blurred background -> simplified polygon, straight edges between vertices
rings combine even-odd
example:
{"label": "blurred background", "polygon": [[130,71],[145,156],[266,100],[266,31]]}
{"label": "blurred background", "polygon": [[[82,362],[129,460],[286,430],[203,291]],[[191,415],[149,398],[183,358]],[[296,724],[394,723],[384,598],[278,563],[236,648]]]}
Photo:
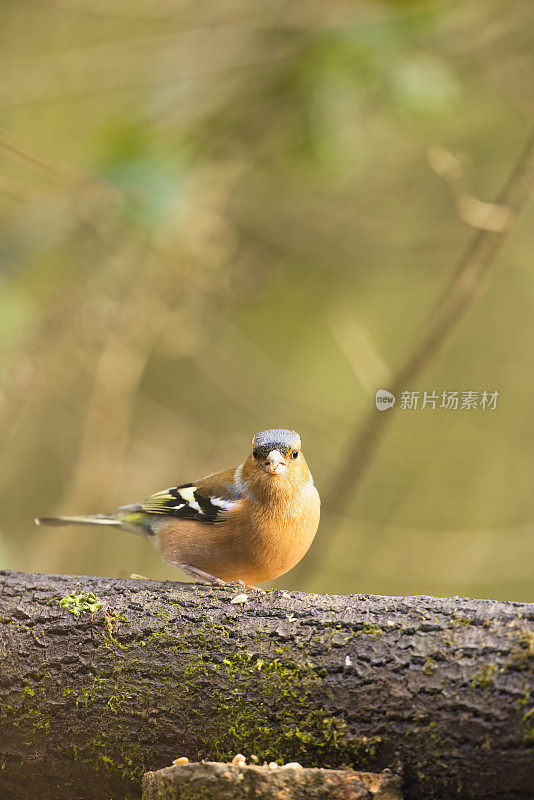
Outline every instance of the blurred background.
{"label": "blurred background", "polygon": [[109,529],[35,529],[35,515],[104,511],[243,460],[255,431],[268,427],[297,428],[323,501],[324,515],[315,546],[300,567],[276,581],[277,586],[335,593],[466,595],[534,601],[534,333],[533,204],[529,204],[504,243],[483,292],[442,350],[406,391],[499,391],[497,409],[398,410],[346,502],[339,508],[333,483],[361,427],[376,414],[375,396],[417,344],[463,253],[481,228],[499,230],[505,209],[489,205],[514,167],[534,117],[532,0],[465,0],[433,2],[273,2],[158,0],[3,0],[0,6],[0,567],[30,571],[183,579],[142,539]]}

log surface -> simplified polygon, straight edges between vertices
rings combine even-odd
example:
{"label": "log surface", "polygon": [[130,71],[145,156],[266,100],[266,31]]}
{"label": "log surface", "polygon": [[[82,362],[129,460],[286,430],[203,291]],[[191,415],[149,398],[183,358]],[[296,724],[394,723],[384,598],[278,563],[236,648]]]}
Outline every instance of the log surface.
{"label": "log surface", "polygon": [[142,773],[170,765],[177,756],[227,762],[238,752],[267,761],[299,761],[303,766],[403,771],[405,798],[534,798],[534,679],[534,605],[520,603],[422,597],[326,596],[288,592],[250,593],[244,605],[229,602],[241,591],[176,583],[73,576],[47,576],[0,572],[0,798],[54,800],[140,798]]}

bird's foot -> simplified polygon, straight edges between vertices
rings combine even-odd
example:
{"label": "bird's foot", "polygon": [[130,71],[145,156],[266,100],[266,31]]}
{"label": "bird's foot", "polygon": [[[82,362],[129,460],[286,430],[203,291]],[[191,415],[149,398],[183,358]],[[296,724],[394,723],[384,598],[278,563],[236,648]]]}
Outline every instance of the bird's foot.
{"label": "bird's foot", "polygon": [[182,571],[194,578],[195,582],[200,584],[224,587],[237,587],[248,590],[253,590],[265,593],[264,589],[247,584],[242,580],[226,581],[197,568],[191,565],[182,563],[178,565]]}
{"label": "bird's foot", "polygon": [[266,594],[265,590],[261,588],[247,583],[241,580],[237,580],[235,581],[226,582],[222,581],[219,585],[230,586],[237,586],[243,589],[251,591],[256,591],[262,594]]}

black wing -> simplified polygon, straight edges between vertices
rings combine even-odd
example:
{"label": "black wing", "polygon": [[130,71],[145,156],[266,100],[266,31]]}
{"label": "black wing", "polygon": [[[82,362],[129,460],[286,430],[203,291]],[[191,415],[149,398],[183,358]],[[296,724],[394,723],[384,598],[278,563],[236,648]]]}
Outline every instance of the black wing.
{"label": "black wing", "polygon": [[215,523],[220,517],[223,510],[229,508],[234,502],[219,498],[213,498],[205,494],[193,484],[189,483],[156,492],[140,504],[140,510],[153,514],[159,514],[210,523]]}

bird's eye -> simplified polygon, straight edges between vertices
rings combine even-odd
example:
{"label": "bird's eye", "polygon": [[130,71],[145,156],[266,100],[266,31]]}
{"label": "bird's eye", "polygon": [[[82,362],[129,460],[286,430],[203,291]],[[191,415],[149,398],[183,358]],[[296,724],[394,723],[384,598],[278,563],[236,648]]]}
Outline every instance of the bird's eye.
{"label": "bird's eye", "polygon": [[294,460],[295,459],[298,457],[298,450],[294,450],[291,454],[291,456]]}
{"label": "bird's eye", "polygon": [[261,455],[259,450],[258,449],[254,449],[253,452],[253,456],[256,460],[260,458]]}

